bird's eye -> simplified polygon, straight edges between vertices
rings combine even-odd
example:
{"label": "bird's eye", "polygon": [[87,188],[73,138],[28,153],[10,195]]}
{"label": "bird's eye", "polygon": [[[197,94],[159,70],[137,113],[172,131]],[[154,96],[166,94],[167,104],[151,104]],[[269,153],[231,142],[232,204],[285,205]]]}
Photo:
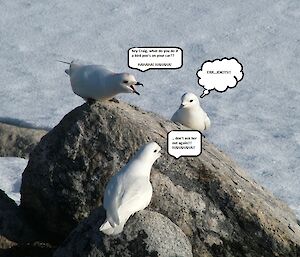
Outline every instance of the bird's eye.
{"label": "bird's eye", "polygon": [[193,102],[193,100],[190,100],[190,102]]}
{"label": "bird's eye", "polygon": [[127,84],[128,82],[129,81],[125,80],[122,82]]}
{"label": "bird's eye", "polygon": [[154,150],[155,154],[157,151],[158,150]]}

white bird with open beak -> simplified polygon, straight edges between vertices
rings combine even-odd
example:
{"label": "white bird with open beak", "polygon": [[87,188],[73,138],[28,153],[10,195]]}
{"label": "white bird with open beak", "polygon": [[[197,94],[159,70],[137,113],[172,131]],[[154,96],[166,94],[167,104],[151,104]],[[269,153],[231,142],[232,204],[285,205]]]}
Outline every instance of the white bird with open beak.
{"label": "white bird with open beak", "polygon": [[140,96],[140,93],[136,90],[136,86],[143,85],[142,83],[138,82],[132,74],[126,73],[115,73],[109,70],[105,67],[101,65],[86,65],[73,61],[70,63],[62,61],[58,61],[63,63],[70,64],[69,69],[64,71],[69,75],[72,88],[73,92],[87,101],[92,100],[100,100],[100,101],[113,99],[112,98],[120,93],[134,93]]}

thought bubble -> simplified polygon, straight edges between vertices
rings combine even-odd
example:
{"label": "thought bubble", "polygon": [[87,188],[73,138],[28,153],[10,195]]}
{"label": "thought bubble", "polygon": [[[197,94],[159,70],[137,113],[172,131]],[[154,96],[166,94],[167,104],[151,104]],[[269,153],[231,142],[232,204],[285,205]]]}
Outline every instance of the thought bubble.
{"label": "thought bubble", "polygon": [[168,144],[168,153],[178,159],[179,157],[184,156],[198,156],[201,154],[202,150],[202,136],[201,132],[194,130],[174,130],[170,132],[169,131],[167,140]]}
{"label": "thought bubble", "polygon": [[143,72],[152,69],[177,69],[182,67],[183,59],[183,52],[181,48],[177,47],[136,47],[128,49],[128,67],[133,69],[137,69]]}
{"label": "thought bubble", "polygon": [[225,92],[229,88],[234,88],[238,83],[238,82],[242,80],[244,75],[243,72],[243,68],[242,64],[238,62],[238,60],[233,57],[229,59],[228,58],[218,59],[211,61],[209,60],[203,63],[200,70],[197,71],[197,76],[199,77],[198,84],[204,88],[203,94],[199,97],[203,98],[204,96],[209,94],[211,90],[215,90],[219,92]]}

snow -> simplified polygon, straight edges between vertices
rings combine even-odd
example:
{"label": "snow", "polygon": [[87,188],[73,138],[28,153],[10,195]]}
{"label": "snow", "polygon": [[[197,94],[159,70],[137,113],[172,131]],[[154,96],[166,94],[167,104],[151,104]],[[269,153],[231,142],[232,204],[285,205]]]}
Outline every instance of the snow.
{"label": "snow", "polygon": [[[116,71],[125,71],[132,72],[138,80],[144,83],[145,87],[140,89],[141,96],[133,95],[124,95],[120,98],[145,109],[153,111],[169,119],[180,103],[180,97],[186,90],[200,95],[203,89],[198,86],[196,72],[206,60],[225,57],[234,57],[244,66],[244,78],[234,89],[230,89],[223,93],[212,92],[201,101],[203,107],[211,117],[212,129],[205,134],[208,139],[226,152],[251,174],[254,178],[272,191],[275,195],[284,200],[295,210],[300,218],[300,141],[299,74],[300,58],[300,2],[296,0],[278,1],[265,0],[257,1],[207,1],[162,1],[157,0],[145,1],[130,0],[125,3],[116,0],[104,2],[95,0],[79,1],[66,1],[56,0],[45,2],[20,0],[20,1],[0,1],[0,56],[0,80],[2,85],[0,91],[0,120],[34,127],[51,128],[61,120],[64,115],[75,107],[83,103],[81,99],[72,93],[67,76],[63,73],[66,66],[55,61],[59,59],[69,61],[75,58],[102,64]],[[153,70],[141,72],[127,68],[127,49],[140,46],[176,46],[183,49],[184,66],[178,70]]]}
{"label": "snow", "polygon": [[27,165],[28,160],[20,158],[14,157],[1,157],[0,160],[0,189],[1,189],[11,198],[18,204],[20,204],[20,190],[22,175],[23,170],[24,170]]}

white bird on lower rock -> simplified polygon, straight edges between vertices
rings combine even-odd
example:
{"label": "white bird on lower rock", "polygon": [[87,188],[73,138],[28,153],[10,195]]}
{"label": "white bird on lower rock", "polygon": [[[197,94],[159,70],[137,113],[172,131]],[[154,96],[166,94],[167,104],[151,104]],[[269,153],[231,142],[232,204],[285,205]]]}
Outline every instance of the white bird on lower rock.
{"label": "white bird on lower rock", "polygon": [[143,146],[125,166],[115,175],[111,179],[106,186],[103,205],[106,211],[106,219],[99,229],[99,230],[108,235],[115,235],[122,232],[125,224],[131,215],[138,211],[145,209],[149,204],[151,200],[153,190],[150,181],[150,174],[153,163],[160,157],[160,153],[161,147],[154,141]]}
{"label": "white bird on lower rock", "polygon": [[86,100],[110,100],[116,95],[120,93],[134,93],[140,96],[140,93],[136,91],[135,86],[144,84],[137,81],[133,75],[128,73],[115,73],[109,70],[105,67],[101,65],[85,65],[75,61],[70,62],[58,61],[63,63],[70,64],[69,69],[64,71],[69,75],[72,88],[73,92]]}
{"label": "white bird on lower rock", "polygon": [[182,96],[181,100],[181,104],[179,108],[173,115],[171,119],[173,122],[177,122],[181,124],[194,130],[197,130],[201,132],[210,128],[211,124],[210,120],[205,111],[201,108],[198,97],[195,94],[191,93],[186,93]]}

